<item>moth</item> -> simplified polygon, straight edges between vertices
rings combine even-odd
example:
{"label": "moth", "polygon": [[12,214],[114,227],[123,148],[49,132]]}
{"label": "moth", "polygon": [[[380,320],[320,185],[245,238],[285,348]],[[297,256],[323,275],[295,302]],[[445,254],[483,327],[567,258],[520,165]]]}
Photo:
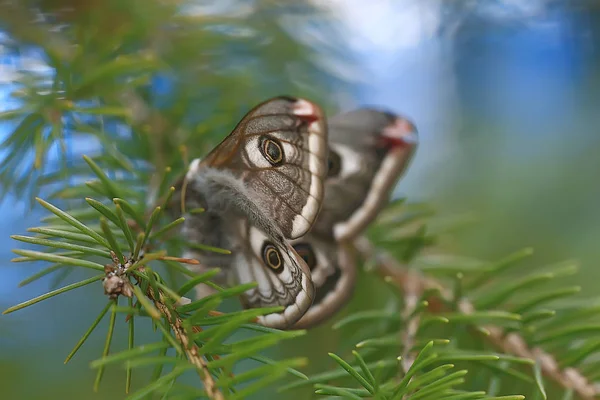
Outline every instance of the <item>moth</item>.
{"label": "moth", "polygon": [[207,212],[187,215],[181,233],[187,241],[232,250],[230,255],[199,251],[190,251],[184,256],[198,259],[203,266],[222,267],[224,281],[232,278],[239,283],[257,282],[257,287],[248,290],[240,296],[245,307],[283,306],[285,310],[260,316],[258,322],[266,326],[281,328],[291,328],[306,312],[313,302],[315,290],[310,271],[306,263],[293,248],[290,241],[302,237],[310,230],[322,206],[328,162],[327,127],[324,114],[318,105],[306,100],[290,97],[276,97],[260,104],[247,113],[231,133],[202,160],[192,160],[181,187],[182,201],[186,209],[202,207]]}
{"label": "moth", "polygon": [[[223,267],[218,282],[243,283],[256,281],[258,286],[241,295],[243,305],[250,307],[285,306],[284,312],[269,314],[259,318],[259,323],[276,328],[306,328],[320,323],[338,311],[352,294],[356,272],[355,266],[345,243],[360,233],[370,223],[385,204],[391,190],[410,160],[416,145],[416,130],[410,121],[392,114],[372,109],[362,109],[333,117],[327,125],[323,113],[317,105],[306,100],[280,96],[260,104],[248,113],[229,136],[202,160],[198,159],[191,163],[180,192],[187,209],[201,207],[207,209],[203,214],[187,214],[182,233],[189,242],[230,249],[231,255],[190,250],[183,256],[198,259],[202,266]],[[205,286],[199,286],[196,291],[201,298],[211,291]]]}
{"label": "moth", "polygon": [[329,142],[328,173],[325,182],[325,194],[322,208],[312,229],[307,235],[292,242],[295,250],[307,263],[316,292],[314,303],[302,318],[295,324],[294,328],[307,328],[317,325],[339,311],[352,295],[356,277],[354,258],[349,251],[347,243],[363,232],[386,204],[393,189],[412,159],[418,143],[417,130],[412,122],[405,118],[392,113],[371,108],[363,108],[337,115],[328,121]]}

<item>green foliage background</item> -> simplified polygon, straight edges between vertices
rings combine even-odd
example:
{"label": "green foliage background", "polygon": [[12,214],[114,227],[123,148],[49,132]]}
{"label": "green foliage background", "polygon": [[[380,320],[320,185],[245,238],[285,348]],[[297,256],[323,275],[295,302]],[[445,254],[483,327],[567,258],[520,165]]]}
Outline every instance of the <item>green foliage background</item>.
{"label": "green foliage background", "polygon": [[[351,66],[354,60],[344,59],[343,42],[330,23],[333,16],[307,2],[258,1],[253,9],[237,1],[237,14],[182,13],[192,3],[159,1],[101,1],[47,0],[0,4],[0,24],[7,34],[5,46],[21,56],[40,51],[52,74],[23,68],[15,79],[20,107],[1,116],[14,133],[3,143],[8,155],[0,166],[3,195],[29,203],[37,194],[70,212],[80,209],[83,197],[109,195],[104,189],[84,184],[93,176],[78,151],[69,150],[62,143],[78,143],[109,175],[119,196],[143,208],[150,188],[178,177],[190,158],[202,156],[219,141],[251,106],[273,95],[288,94],[314,99],[330,113],[336,112],[336,100],[354,88],[323,65],[323,55]],[[467,116],[466,129],[457,140],[470,143],[450,165],[434,205],[395,206],[369,234],[373,241],[400,259],[435,238],[435,252],[472,254],[496,260],[524,246],[535,245],[535,256],[505,271],[503,265],[450,256],[440,259],[422,253],[412,262],[454,289],[458,288],[484,310],[500,313],[421,333],[420,349],[430,339],[452,338],[452,345],[479,354],[493,354],[483,338],[469,331],[471,323],[493,323],[530,335],[527,339],[536,344],[548,332],[560,331],[562,320],[577,311],[583,314],[563,326],[576,328],[565,337],[554,340],[548,348],[564,360],[584,343],[592,356],[597,347],[597,302],[588,296],[548,308],[560,311],[554,323],[518,325],[511,314],[539,295],[580,284],[594,295],[596,271],[589,266],[597,257],[598,221],[581,206],[597,193],[588,186],[597,167],[593,144],[572,157],[590,161],[568,165],[558,173],[546,173],[565,144],[551,144],[541,156],[507,164],[490,150],[502,143],[502,136],[479,138],[473,133],[494,125]],[[61,362],[107,302],[100,289],[88,286],[0,319],[0,393],[7,398],[124,398],[125,370],[118,366],[107,367],[99,393],[91,391],[95,373],[88,365],[102,354],[108,322],[107,317],[69,364]],[[268,349],[265,354],[275,359],[305,356],[311,363],[301,370],[310,377],[338,366],[327,352],[335,353],[350,362],[354,345],[369,338],[397,338],[366,352],[370,360],[389,360],[400,354],[402,323],[388,318],[399,313],[398,291],[373,273],[361,271],[355,297],[335,321]],[[496,371],[488,363],[456,362],[457,369],[470,369],[464,390],[496,391],[496,395],[523,394],[542,399],[532,368],[504,359]],[[59,286],[90,276],[84,270],[74,269],[34,284],[35,293],[13,289],[3,309],[46,291],[49,286]],[[311,384],[278,395],[275,383],[252,398],[309,398],[315,389]],[[369,320],[332,329],[335,322],[365,310],[386,310],[389,317]],[[311,27],[325,32],[329,43],[313,48],[298,41],[298,34]],[[458,230],[451,216],[475,209],[483,215],[477,227]],[[563,259],[573,253],[584,258],[583,273],[573,276],[570,263],[537,270],[533,267]],[[158,72],[177,79],[173,93],[156,93],[149,84]],[[136,344],[161,340],[148,321],[141,321],[136,328]],[[119,315],[111,352],[127,349],[127,327]],[[135,372],[132,388],[141,388],[153,373],[150,367]],[[548,398],[568,398],[570,392],[548,384]],[[9,216],[13,234],[25,232],[16,216]],[[464,167],[487,164],[496,176]],[[221,311],[239,310],[236,299],[224,302]],[[185,374],[181,383],[198,386],[197,375]],[[169,282],[183,283],[183,277],[161,270]],[[242,361],[235,373],[256,367],[251,361]],[[598,376],[598,365],[590,363],[587,376]],[[358,387],[354,381],[334,381],[341,387]],[[244,340],[248,333],[240,330],[232,340]],[[34,268],[23,263],[2,268]],[[536,193],[530,185],[543,176],[545,181],[536,185]],[[530,318],[545,316],[541,307]],[[37,204],[30,216],[42,215]],[[597,104],[592,93],[585,104]],[[178,250],[175,243],[168,243],[169,252]],[[558,234],[557,226],[565,228],[565,235]],[[594,112],[582,106],[582,115]],[[427,232],[419,230],[427,219]],[[466,169],[474,173],[463,180]],[[525,373],[530,381],[515,376]],[[589,91],[597,94],[593,81]],[[299,381],[290,376],[287,383]]]}

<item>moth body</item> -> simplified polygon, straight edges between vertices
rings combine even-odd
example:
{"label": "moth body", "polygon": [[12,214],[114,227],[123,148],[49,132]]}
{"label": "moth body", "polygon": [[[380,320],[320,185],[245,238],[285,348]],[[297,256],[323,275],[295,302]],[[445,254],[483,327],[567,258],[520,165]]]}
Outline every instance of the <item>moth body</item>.
{"label": "moth body", "polygon": [[[181,193],[186,208],[201,207],[207,211],[196,216],[187,216],[182,233],[190,241],[198,244],[199,250],[187,251],[207,267],[221,267],[224,271],[222,278],[231,278],[238,283],[256,282],[257,286],[246,291],[242,296],[242,303],[247,307],[263,307],[284,306],[281,311],[271,312],[258,318],[260,323],[277,328],[289,328],[300,319],[313,302],[315,294],[309,268],[293,249],[289,240],[305,235],[310,229],[321,208],[323,193],[323,180],[326,172],[327,132],[320,107],[306,100],[284,96],[266,101],[250,111],[227,137],[202,160],[197,159],[191,163],[185,179],[187,189]],[[203,250],[201,244],[230,249],[231,255],[213,255]],[[198,295],[206,295],[206,288],[200,288]]]}
{"label": "moth body", "polygon": [[[410,161],[416,145],[416,130],[410,121],[393,114],[371,109],[361,109],[333,117],[327,125],[320,107],[306,100],[289,97],[279,97],[264,102],[250,111],[229,135],[202,160],[198,159],[191,163],[185,178],[186,190],[180,192],[187,209],[202,207],[206,212],[186,216],[182,232],[187,241],[199,244],[185,254],[201,261],[202,269],[219,266],[223,271],[217,283],[243,283],[256,282],[256,287],[247,290],[240,298],[247,308],[281,306],[283,310],[267,313],[258,318],[258,323],[275,328],[307,328],[322,322],[339,310],[350,298],[355,284],[356,266],[346,244],[363,231],[386,203],[393,187]],[[203,250],[201,244],[230,250],[232,254],[226,255]],[[205,285],[197,288],[198,297],[210,294]]]}

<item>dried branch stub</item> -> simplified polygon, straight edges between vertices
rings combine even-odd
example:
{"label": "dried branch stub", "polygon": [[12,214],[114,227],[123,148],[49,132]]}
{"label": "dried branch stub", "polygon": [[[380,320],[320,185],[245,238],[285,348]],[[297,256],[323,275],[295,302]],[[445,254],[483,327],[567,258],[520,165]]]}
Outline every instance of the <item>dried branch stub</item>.
{"label": "dried branch stub", "polygon": [[105,277],[102,282],[103,282],[104,294],[108,296],[112,300],[116,299],[120,295],[131,298],[133,295],[133,290],[126,273],[129,266],[131,266],[131,261],[128,261],[125,265],[118,263],[115,265],[105,265],[104,271],[105,273]]}

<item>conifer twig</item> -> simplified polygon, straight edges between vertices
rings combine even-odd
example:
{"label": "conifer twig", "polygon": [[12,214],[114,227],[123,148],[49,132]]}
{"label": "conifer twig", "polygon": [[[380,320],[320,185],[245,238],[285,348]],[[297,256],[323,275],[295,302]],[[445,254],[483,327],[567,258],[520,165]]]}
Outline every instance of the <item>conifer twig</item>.
{"label": "conifer twig", "polygon": [[413,315],[417,309],[422,292],[419,287],[418,282],[418,275],[409,272],[403,282],[404,308],[402,314],[402,318],[405,323],[405,327],[401,333],[401,340],[403,347],[403,352],[401,356],[401,362],[404,372],[407,373],[414,361],[414,355],[411,351],[415,343],[416,337],[420,322],[420,315]]}
{"label": "conifer twig", "polygon": [[158,299],[153,295],[152,290],[148,290],[148,295],[150,296],[160,313],[164,315],[176,336],[177,340],[181,343],[183,349],[189,361],[198,369],[201,380],[202,379],[205,391],[209,399],[218,400],[224,400],[223,394],[218,389],[206,362],[199,353],[197,345],[190,341],[181,319],[178,315],[173,315],[169,309],[165,304],[161,293]]}
{"label": "conifer twig", "polygon": [[[534,360],[540,363],[542,374],[565,389],[570,389],[582,400],[593,400],[600,395],[600,389],[592,383],[578,370],[572,367],[561,369],[554,356],[540,348],[530,348],[522,336],[514,332],[509,333],[505,335],[504,330],[496,326],[487,326],[483,327],[490,333],[486,338],[494,347],[508,354]],[[377,272],[385,278],[391,280],[404,294],[408,299],[409,293],[422,293],[426,290],[438,290],[443,301],[451,302],[453,297],[451,291],[435,280],[424,276],[401,265],[397,260],[387,253],[375,248],[371,242],[365,237],[359,237],[353,243],[355,248],[365,260],[374,260]],[[475,309],[472,303],[466,299],[462,299],[458,305],[458,311],[467,314],[473,313]],[[408,334],[408,327],[404,334]]]}

